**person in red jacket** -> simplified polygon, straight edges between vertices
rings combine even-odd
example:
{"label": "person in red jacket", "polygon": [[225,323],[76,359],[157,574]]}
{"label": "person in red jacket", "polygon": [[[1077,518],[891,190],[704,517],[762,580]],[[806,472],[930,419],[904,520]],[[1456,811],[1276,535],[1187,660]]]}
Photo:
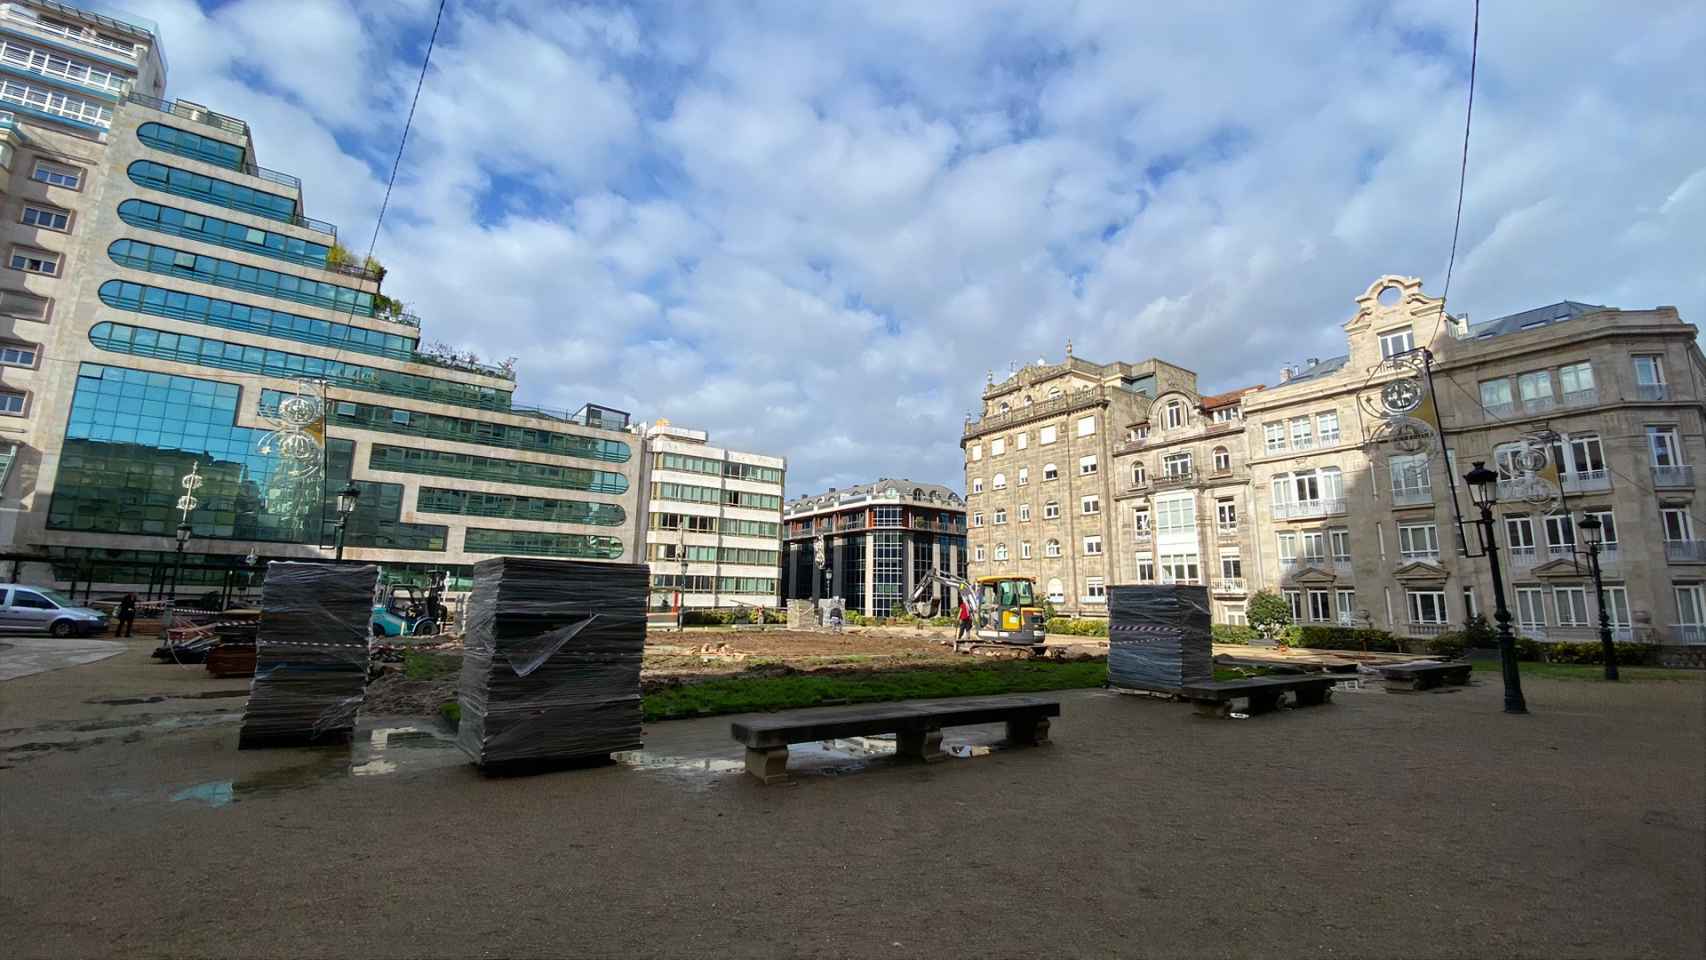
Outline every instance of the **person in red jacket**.
{"label": "person in red jacket", "polygon": [[958,616],[958,631],[957,640],[964,640],[971,631],[972,625],[972,614],[969,604],[963,596],[960,600]]}

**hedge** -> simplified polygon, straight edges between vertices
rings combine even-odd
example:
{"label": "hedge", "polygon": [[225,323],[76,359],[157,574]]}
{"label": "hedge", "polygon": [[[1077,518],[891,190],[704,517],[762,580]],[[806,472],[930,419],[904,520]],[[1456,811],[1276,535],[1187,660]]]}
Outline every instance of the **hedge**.
{"label": "hedge", "polygon": [[1057,635],[1101,637],[1108,637],[1109,620],[1077,619],[1057,617],[1048,620],[1046,630],[1049,635]]}
{"label": "hedge", "polygon": [[1213,641],[1218,643],[1240,645],[1246,645],[1258,638],[1259,634],[1254,628],[1245,625],[1225,624],[1213,624],[1211,628]]}
{"label": "hedge", "polygon": [[1385,630],[1339,626],[1304,625],[1297,628],[1296,644],[1306,648],[1328,650],[1352,650],[1390,652],[1401,652],[1401,644],[1398,637]]}

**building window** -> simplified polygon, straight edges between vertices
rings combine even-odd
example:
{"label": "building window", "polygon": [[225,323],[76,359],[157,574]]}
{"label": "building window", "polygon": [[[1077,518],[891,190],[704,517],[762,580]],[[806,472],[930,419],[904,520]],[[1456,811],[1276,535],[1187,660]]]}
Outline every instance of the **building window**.
{"label": "building window", "polygon": [[1508,546],[1514,559],[1531,558],[1535,555],[1536,542],[1532,519],[1527,515],[1515,515],[1505,517],[1505,526]]}
{"label": "building window", "polygon": [[1100,577],[1090,577],[1086,579],[1087,593],[1087,599],[1092,602],[1105,602],[1106,598],[1105,579]]}
{"label": "building window", "polygon": [[79,189],[81,183],[82,171],[76,168],[38,159],[31,175],[31,179],[47,184],[74,190]]}
{"label": "building window", "polygon": [[1216,512],[1217,526],[1221,532],[1234,532],[1237,526],[1238,516],[1236,501],[1229,498],[1216,500]]}
{"label": "building window", "polygon": [[1606,466],[1601,439],[1597,434],[1572,435],[1568,442],[1569,459],[1566,463],[1560,453],[1560,470],[1569,474],[1602,476]]}
{"label": "building window", "polygon": [[1100,507],[1099,496],[1095,495],[1081,497],[1081,513],[1085,515],[1092,515],[1100,513]]}
{"label": "building window", "polygon": [[1028,443],[1028,433],[1024,432],[1020,432],[1016,437],[1016,448],[1019,450],[1027,449]]}
{"label": "building window", "polygon": [[1162,458],[1165,475],[1171,478],[1188,478],[1191,474],[1191,455],[1187,453],[1168,454]]}
{"label": "building window", "polygon": [[979,563],[985,562],[986,558],[986,548],[982,545],[977,545],[974,549],[974,560]]}
{"label": "building window", "polygon": [[1559,626],[1585,626],[1589,624],[1585,588],[1578,586],[1576,587],[1555,587],[1554,598],[1558,614]]}
{"label": "building window", "polygon": [[1340,624],[1347,625],[1353,624],[1356,618],[1355,607],[1355,591],[1351,589],[1337,589],[1335,593],[1337,619]]}
{"label": "building window", "polygon": [[1168,429],[1176,429],[1182,427],[1185,421],[1185,410],[1182,402],[1176,400],[1168,403],[1165,408],[1165,422]]}
{"label": "building window", "polygon": [[1092,455],[1080,458],[1079,463],[1080,475],[1091,475],[1096,473],[1098,468],[1096,456]]}
{"label": "building window", "polygon": [[1058,501],[1047,501],[1044,506],[1043,515],[1043,519],[1058,519],[1060,515],[1060,509]]}
{"label": "building window", "polygon": [[1020,467],[1017,473],[1017,486],[1023,486],[1028,485],[1028,467]]}
{"label": "building window", "polygon": [[1691,627],[1697,630],[1706,624],[1706,586],[1698,585],[1686,585],[1674,587],[1678,613],[1678,625],[1685,627]]}
{"label": "building window", "polygon": [[1605,590],[1606,600],[1606,609],[1613,627],[1620,628],[1628,628],[1632,625],[1626,588],[1619,586],[1607,586]]}
{"label": "building window", "polygon": [[9,390],[0,390],[0,415],[23,416],[26,406],[26,394],[21,392]]}
{"label": "building window", "polygon": [[1031,511],[1030,504],[1023,503],[1018,506],[1018,518],[1019,522],[1029,522],[1031,519]]}
{"label": "building window", "polygon": [[1051,578],[1047,587],[1047,599],[1052,603],[1057,604],[1061,604],[1065,602],[1065,595],[1063,583],[1059,578]]}
{"label": "building window", "polygon": [[1286,446],[1285,424],[1281,422],[1272,422],[1264,424],[1265,450],[1270,453],[1284,450]]}
{"label": "building window", "polygon": [[1077,436],[1082,437],[1093,436],[1096,432],[1096,420],[1094,416],[1081,417],[1077,422]]}
{"label": "building window", "polygon": [[51,300],[33,295],[25,291],[0,289],[0,315],[37,321],[45,321],[48,317]]}
{"label": "building window", "polygon": [[1085,554],[1091,556],[1097,556],[1103,553],[1101,536],[1088,536],[1083,538],[1083,549]]}
{"label": "building window", "polygon": [[1136,558],[1137,578],[1139,582],[1149,583],[1155,581],[1155,565],[1151,556],[1140,555]]}
{"label": "building window", "polygon": [[1474,588],[1473,586],[1465,586],[1463,590],[1464,610],[1466,619],[1473,618],[1479,615],[1479,609]]}
{"label": "building window", "polygon": [[1681,465],[1680,446],[1676,428],[1672,426],[1647,426],[1647,433],[1653,466],[1669,467]]}
{"label": "building window", "polygon": [[11,269],[51,276],[58,276],[60,262],[60,253],[31,248],[14,247],[9,263]]}
{"label": "building window", "polygon": [[1282,594],[1288,603],[1293,621],[1298,622],[1304,620],[1304,610],[1302,592],[1298,590],[1283,590]]}
{"label": "building window", "polygon": [[1050,425],[1039,428],[1039,443],[1046,445],[1056,443],[1057,435],[1057,427],[1054,425]]}
{"label": "building window", "polygon": [[1494,413],[1508,411],[1513,405],[1510,381],[1506,377],[1494,380],[1482,381],[1479,385],[1481,406]]}
{"label": "building window", "polygon": [[25,225],[61,232],[68,231],[69,216],[67,212],[26,204],[22,209],[21,222]]}
{"label": "building window", "polygon": [[1218,473],[1224,473],[1230,471],[1230,454],[1227,448],[1223,447],[1216,447],[1213,451],[1212,455],[1213,469]]}
{"label": "building window", "polygon": [[1559,380],[1563,396],[1566,402],[1580,398],[1585,399],[1587,395],[1596,388],[1591,363],[1584,361],[1559,368]]}
{"label": "building window", "polygon": [[1221,570],[1221,578],[1235,580],[1241,579],[1241,559],[1237,553],[1222,554],[1220,558]]}
{"label": "building window", "polygon": [[983,454],[983,448],[981,444],[974,444],[969,449],[970,460],[974,462],[981,461]]}
{"label": "building window", "polygon": [[1549,547],[1553,556],[1568,557],[1574,555],[1574,527],[1572,515],[1566,514],[1547,515],[1544,519]]}
{"label": "building window", "polygon": [[1444,591],[1412,591],[1407,591],[1410,620],[1411,624],[1445,624],[1448,618]]}
{"label": "building window", "polygon": [[1515,590],[1517,601],[1517,616],[1519,627],[1533,629],[1544,628],[1546,624],[1543,599],[1543,590],[1538,587],[1520,587]]}
{"label": "building window", "polygon": [[1380,335],[1379,342],[1383,359],[1389,359],[1395,356],[1411,351],[1415,348],[1413,332],[1409,326],[1398,330],[1389,331]]}
{"label": "building window", "polygon": [[1057,465],[1051,462],[1044,465],[1043,472],[1043,478],[1044,482],[1058,479],[1058,469]]}
{"label": "building window", "polygon": [[1019,546],[1020,554],[1020,559],[1027,560],[1032,558],[1032,547],[1030,541],[1021,541]]}
{"label": "building window", "polygon": [[1008,549],[1005,543],[998,543],[994,549],[994,559],[997,561],[1006,561],[1009,559],[1008,554]]}
{"label": "building window", "polygon": [[1290,422],[1290,441],[1292,449],[1301,450],[1313,449],[1313,428],[1311,418],[1307,416],[1293,418]]}
{"label": "building window", "polygon": [[1134,530],[1141,533],[1147,533],[1150,529],[1150,510],[1146,507],[1139,507],[1133,509],[1133,514]]}
{"label": "building window", "polygon": [[1636,384],[1641,387],[1661,387],[1666,383],[1661,355],[1637,355],[1632,358],[1635,372]]}
{"label": "building window", "polygon": [[996,525],[1003,525],[1007,523],[1007,510],[1004,508],[1000,508],[993,511],[993,523]]}
{"label": "building window", "polygon": [[1148,439],[1150,434],[1150,426],[1146,423],[1138,425],[1133,429],[1131,439],[1138,441],[1144,441]]}
{"label": "building window", "polygon": [[32,368],[36,365],[37,353],[37,348],[31,345],[19,344],[0,344],[0,365],[28,368]]}
{"label": "building window", "polygon": [[1194,584],[1199,582],[1200,578],[1198,555],[1194,553],[1161,554],[1160,561],[1162,578],[1164,583]]}
{"label": "building window", "polygon": [[1135,487],[1141,487],[1146,484],[1147,478],[1145,465],[1141,462],[1135,462],[1132,466],[1132,485]]}
{"label": "building window", "polygon": [[1194,532],[1196,527],[1195,512],[1195,498],[1189,494],[1155,499],[1153,505],[1157,518],[1158,531],[1163,535],[1174,533]]}
{"label": "building window", "polygon": [[1245,604],[1225,604],[1223,608],[1223,621],[1228,624],[1242,626],[1247,624]]}
{"label": "building window", "polygon": [[1343,561],[1348,562],[1351,558],[1349,531],[1345,528],[1335,528],[1328,531],[1331,554],[1332,559],[1336,561]]}
{"label": "building window", "polygon": [[1554,398],[1550,372],[1545,370],[1520,373],[1517,378],[1519,395],[1529,410],[1543,410],[1549,408]]}
{"label": "building window", "polygon": [[972,519],[971,526],[975,528],[984,526],[984,514],[981,512],[974,512],[972,515]]}
{"label": "building window", "polygon": [[1214,422],[1225,422],[1234,421],[1239,418],[1240,412],[1237,406],[1216,408],[1213,413],[1213,418]]}
{"label": "building window", "polygon": [[972,482],[971,492],[974,494],[980,494],[984,492],[984,482],[982,478],[974,478]]}
{"label": "building window", "polygon": [[1280,563],[1282,567],[1291,565],[1295,563],[1297,550],[1297,534],[1293,532],[1281,532],[1276,535],[1277,552]]}
{"label": "building window", "polygon": [[1340,439],[1339,419],[1336,411],[1317,414],[1317,438],[1320,446],[1329,447],[1337,445]]}
{"label": "building window", "polygon": [[989,453],[991,457],[1000,456],[1004,454],[1005,450],[1005,442],[1004,438],[995,438],[990,441]]}
{"label": "building window", "polygon": [[1061,556],[1061,547],[1059,541],[1051,538],[1045,542],[1045,556],[1051,558],[1057,558]]}
{"label": "building window", "polygon": [[1684,542],[1693,540],[1692,519],[1688,508],[1661,508],[1661,521],[1665,542]]}
{"label": "building window", "polygon": [[1437,527],[1434,523],[1400,525],[1398,529],[1401,560],[1405,562],[1437,562],[1439,558]]}
{"label": "building window", "polygon": [[1431,498],[1431,477],[1428,470],[1428,457],[1424,454],[1393,456],[1389,461],[1389,468],[1393,497],[1420,498]]}
{"label": "building window", "polygon": [[997,473],[993,475],[992,481],[993,489],[997,490],[1001,490],[1005,489],[1007,485],[1006,476],[1004,473]]}
{"label": "building window", "polygon": [[1308,593],[1309,620],[1319,622],[1331,622],[1333,618],[1333,613],[1329,591],[1310,589]]}

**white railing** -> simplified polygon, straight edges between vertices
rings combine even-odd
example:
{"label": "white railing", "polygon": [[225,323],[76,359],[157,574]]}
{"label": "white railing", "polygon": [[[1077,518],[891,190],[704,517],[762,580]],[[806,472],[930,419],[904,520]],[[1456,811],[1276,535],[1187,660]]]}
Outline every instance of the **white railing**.
{"label": "white railing", "polygon": [[1221,537],[1236,537],[1239,531],[1238,524],[1234,523],[1217,523],[1217,534]]}
{"label": "white railing", "polygon": [[1316,446],[1312,437],[1293,437],[1291,440],[1291,449],[1299,451],[1305,451],[1313,449]]}
{"label": "white railing", "polygon": [[1658,383],[1656,384],[1636,384],[1636,396],[1638,400],[1649,401],[1656,401],[1668,399],[1668,384]]}
{"label": "white railing", "polygon": [[1320,448],[1327,448],[1336,447],[1340,441],[1340,433],[1336,431],[1321,433],[1317,439],[1317,446]]}
{"label": "white railing", "polygon": [[1336,499],[1325,499],[1279,502],[1274,504],[1272,510],[1276,519],[1287,519],[1312,518],[1343,514],[1346,509],[1346,501],[1340,497]]}
{"label": "white railing", "polygon": [[1507,549],[1514,567],[1530,567],[1535,565],[1538,560],[1536,548],[1531,546],[1514,546]]}
{"label": "white railing", "polygon": [[1134,532],[1133,537],[1135,543],[1149,543],[1152,539],[1152,535],[1150,531],[1146,530],[1139,530]]}
{"label": "white railing", "polygon": [[1429,487],[1405,488],[1394,488],[1391,493],[1391,499],[1394,506],[1407,506],[1432,504],[1434,500],[1430,485]]}
{"label": "white railing", "polygon": [[1548,552],[1549,556],[1556,559],[1572,557],[1576,552],[1573,544],[1560,544],[1548,546]]}
{"label": "white railing", "polygon": [[1350,558],[1334,558],[1331,562],[1332,568],[1338,576],[1349,576],[1352,572],[1352,564]]}
{"label": "white railing", "polygon": [[1679,487],[1694,486],[1694,471],[1692,465],[1680,465],[1664,466],[1654,465],[1652,468],[1655,487]]}
{"label": "white railing", "polygon": [[1601,546],[1599,554],[1599,559],[1602,566],[1607,566],[1618,564],[1622,558],[1617,544]]}
{"label": "white railing", "polygon": [[96,49],[105,54],[116,54],[134,61],[137,57],[134,44],[110,41],[93,32],[86,34],[79,29],[62,27],[47,23],[13,8],[6,11],[6,18],[25,24],[44,33],[77,42]]}
{"label": "white railing", "polygon": [[1236,594],[1241,595],[1246,593],[1245,582],[1242,578],[1217,578],[1214,582],[1214,592],[1221,594]]}
{"label": "white railing", "polygon": [[1417,562],[1439,563],[1440,557],[1438,551],[1411,551],[1409,552],[1400,552],[1399,559],[1399,564],[1404,565]]}
{"label": "white railing", "polygon": [[1488,404],[1483,405],[1487,419],[1506,419],[1516,414],[1516,404],[1509,402],[1504,403]]}
{"label": "white railing", "polygon": [[1706,540],[1665,541],[1665,551],[1667,560],[1673,562],[1706,562]]}
{"label": "white railing", "polygon": [[1564,491],[1569,492],[1577,492],[1609,490],[1611,486],[1608,470],[1603,469],[1566,473],[1562,478]]}
{"label": "white railing", "polygon": [[1674,643],[1683,644],[1706,644],[1706,625],[1700,624],[1682,624],[1673,626],[1672,630]]}
{"label": "white railing", "polygon": [[1407,637],[1432,637],[1437,636],[1448,631],[1452,625],[1447,623],[1422,622],[1424,623],[1407,623],[1400,625]]}
{"label": "white railing", "polygon": [[1529,414],[1548,412],[1556,408],[1557,404],[1552,395],[1543,397],[1525,398],[1522,402],[1524,411]]}
{"label": "white railing", "polygon": [[1579,390],[1565,392],[1562,396],[1563,406],[1570,407],[1596,405],[1599,401],[1599,391],[1595,388],[1587,388]]}

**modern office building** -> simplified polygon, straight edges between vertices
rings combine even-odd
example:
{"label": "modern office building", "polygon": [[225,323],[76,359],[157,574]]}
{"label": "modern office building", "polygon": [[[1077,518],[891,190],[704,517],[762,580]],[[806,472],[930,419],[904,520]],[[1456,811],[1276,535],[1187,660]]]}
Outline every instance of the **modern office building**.
{"label": "modern office building", "polygon": [[[0,405],[10,414],[3,505],[10,512],[5,547],[16,568],[50,557],[56,579],[151,585],[176,564],[180,522],[189,526],[182,583],[217,586],[269,559],[329,554],[339,531],[337,494],[352,483],[360,493],[343,533],[347,558],[380,561],[395,570],[449,569],[456,575],[483,557],[506,554],[638,562],[642,438],[629,429],[627,414],[592,404],[570,414],[517,404],[511,370],[420,352],[421,321],[382,291],[383,267],[351,257],[338,242],[336,226],[309,217],[298,178],[260,166],[247,123],[192,103],[158,100],[164,68],[151,25],[34,0],[0,4],[6,90],[4,107],[6,264],[0,287],[5,338]],[[193,471],[199,480],[187,504],[182,478]],[[96,106],[71,108],[70,87]],[[16,101],[13,80],[29,85]]]}
{"label": "modern office building", "polygon": [[[1014,485],[1020,468],[1032,477],[1038,429],[1058,438],[1096,395],[1069,387],[1072,364],[1033,367],[984,393],[988,421],[968,426],[965,445],[975,573],[1031,573],[1079,614],[1096,615],[1099,575],[1134,581],[1210,583],[1218,621],[1242,622],[1247,594],[1266,587],[1288,598],[1298,621],[1371,625],[1423,638],[1492,608],[1490,573],[1470,526],[1461,544],[1457,520],[1475,515],[1461,477],[1479,460],[1500,473],[1496,514],[1510,602],[1520,632],[1539,639],[1591,639],[1600,615],[1575,525],[1590,512],[1604,523],[1606,609],[1619,636],[1666,644],[1706,643],[1706,545],[1696,467],[1706,456],[1706,369],[1694,327],[1672,307],[1626,310],[1567,301],[1478,324],[1446,314],[1415,278],[1386,276],[1367,287],[1345,325],[1347,354],[1286,367],[1276,385],[1204,398],[1194,393],[1194,377],[1143,394],[1112,421],[1124,434],[1111,450],[1119,510],[1098,516],[1095,490]],[[1064,545],[1099,537],[1119,555],[1112,567],[1085,548],[1077,565],[1049,555],[994,553],[999,541],[974,519],[995,509],[993,475],[1003,473],[1008,514],[1077,504],[1078,526],[1049,536]],[[997,408],[1015,389],[1084,397],[1079,406],[1021,419]]]}
{"label": "modern office building", "polygon": [[[881,479],[876,482],[791,500],[784,509],[784,598],[793,599],[841,598],[848,609],[869,616],[889,616],[904,612],[907,600],[932,569],[962,577],[967,574],[966,504],[957,493],[946,487],[900,479]],[[936,584],[929,594],[937,612],[951,611],[958,602],[957,592]]]}
{"label": "modern office building", "polygon": [[710,445],[707,433],[658,422],[642,429],[645,441],[645,554],[652,571],[653,604],[694,608],[778,606],[782,508],[786,463],[784,458],[730,450]]}

